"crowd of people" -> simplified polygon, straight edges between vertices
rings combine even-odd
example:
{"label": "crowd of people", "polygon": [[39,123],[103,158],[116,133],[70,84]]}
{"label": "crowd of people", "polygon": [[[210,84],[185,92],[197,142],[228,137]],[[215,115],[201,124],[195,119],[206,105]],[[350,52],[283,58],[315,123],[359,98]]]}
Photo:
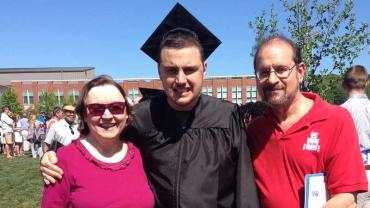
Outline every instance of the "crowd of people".
{"label": "crowd of people", "polygon": [[[357,207],[369,207],[368,183],[364,164],[369,164],[370,140],[369,132],[370,112],[369,100],[363,92],[368,84],[368,73],[365,67],[357,65],[349,68],[345,74],[343,86],[349,97],[343,107],[327,103],[317,94],[300,90],[307,69],[298,46],[291,40],[282,36],[272,36],[261,42],[256,49],[254,57],[254,69],[257,87],[262,103],[249,104],[242,110],[235,104],[202,94],[201,89],[207,70],[206,59],[219,44],[199,22],[178,3],[142,48],[157,63],[159,76],[162,82],[164,92],[133,106],[129,105],[123,88],[107,76],[100,76],[86,83],[82,90],[80,100],[76,107],[70,106],[63,107],[65,118],[56,122],[36,135],[47,135],[43,146],[45,152],[39,165],[45,184],[41,206],[46,207],[248,207],[276,208],[281,207],[305,207],[305,175],[320,173],[324,175],[328,198],[322,207],[355,207],[358,193],[365,193]],[[9,108],[5,109],[2,118],[4,141],[13,141],[10,132],[22,132],[22,123],[14,125]],[[36,129],[36,121],[43,123],[34,117],[27,123],[35,125],[30,129]],[[75,121],[76,113],[79,118],[78,129]],[[10,152],[10,142],[3,149]],[[42,145],[34,143],[35,150]]]}
{"label": "crowd of people", "polygon": [[[31,152],[30,156],[34,158],[41,158],[44,152],[48,151],[50,149],[55,150],[59,147],[57,143],[62,141],[63,145],[69,144],[71,139],[76,139],[79,137],[79,133],[77,129],[77,119],[74,115],[74,107],[71,105],[66,105],[62,108],[56,106],[51,117],[42,112],[38,115],[31,113],[28,114],[24,113],[20,115],[12,113],[10,107],[6,106],[2,107],[2,112],[0,120],[0,136],[1,146],[0,150],[5,158],[12,158],[21,156],[25,156],[25,152]],[[68,126],[68,131],[63,131],[61,126],[63,122],[61,121],[68,121],[68,124],[71,124],[71,131]],[[74,136],[69,134],[74,131],[76,132]],[[49,144],[53,144],[52,148]],[[59,124],[54,126],[57,122]]]}
{"label": "crowd of people", "polygon": [[0,126],[1,137],[0,135],[1,145],[1,151],[5,158],[10,158],[24,156],[24,152],[32,149],[32,155],[34,158],[38,156],[40,157],[42,156],[39,144],[42,142],[45,134],[45,130],[46,124],[45,119],[41,114],[38,119],[34,113],[29,115],[25,114],[20,115],[18,114],[13,114],[8,106],[4,106],[2,110]]}

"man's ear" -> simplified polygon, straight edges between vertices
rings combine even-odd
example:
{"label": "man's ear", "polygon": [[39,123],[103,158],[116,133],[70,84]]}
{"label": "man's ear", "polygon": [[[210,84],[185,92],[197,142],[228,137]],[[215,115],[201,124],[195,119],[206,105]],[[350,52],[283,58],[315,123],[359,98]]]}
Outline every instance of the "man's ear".
{"label": "man's ear", "polygon": [[157,68],[158,74],[160,79],[161,79],[162,81],[161,76],[160,63],[157,64]]}
{"label": "man's ear", "polygon": [[205,60],[203,63],[203,78],[205,78],[207,73],[207,63]]}
{"label": "man's ear", "polygon": [[297,69],[299,81],[299,82],[301,85],[304,79],[306,69],[306,65],[302,62],[298,64]]}
{"label": "man's ear", "polygon": [[157,63],[157,67],[158,75],[160,75],[160,63]]}

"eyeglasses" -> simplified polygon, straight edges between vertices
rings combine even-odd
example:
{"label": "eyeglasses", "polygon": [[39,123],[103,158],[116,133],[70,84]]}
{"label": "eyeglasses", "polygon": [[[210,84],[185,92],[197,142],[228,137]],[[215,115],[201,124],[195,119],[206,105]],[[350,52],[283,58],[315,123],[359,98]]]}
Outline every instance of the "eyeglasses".
{"label": "eyeglasses", "polygon": [[297,65],[298,64],[294,64],[291,68],[284,66],[273,66],[271,67],[275,70],[264,69],[258,70],[256,73],[257,79],[262,82],[267,80],[272,72],[280,79],[285,79],[289,77],[291,73],[291,72]]}
{"label": "eyeglasses", "polygon": [[102,116],[107,108],[109,110],[111,114],[115,115],[119,114],[123,114],[126,106],[125,102],[115,102],[107,104],[103,104],[95,103],[86,105],[89,112],[92,116]]}

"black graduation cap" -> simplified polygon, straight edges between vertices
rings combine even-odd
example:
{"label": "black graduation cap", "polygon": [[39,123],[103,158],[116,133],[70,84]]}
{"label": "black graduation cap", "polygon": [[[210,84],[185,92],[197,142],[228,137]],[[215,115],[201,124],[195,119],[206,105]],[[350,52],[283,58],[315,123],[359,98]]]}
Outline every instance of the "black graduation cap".
{"label": "black graduation cap", "polygon": [[140,93],[142,94],[142,98],[141,101],[148,99],[149,99],[158,95],[164,92],[164,91],[160,89],[148,88],[139,88]]}
{"label": "black graduation cap", "polygon": [[162,41],[163,37],[167,32],[176,28],[184,28],[195,32],[198,37],[200,43],[203,47],[205,59],[207,59],[212,52],[221,44],[221,41],[214,35],[201,23],[189,12],[179,3],[176,4],[152,34],[140,49],[157,62],[160,42]]}

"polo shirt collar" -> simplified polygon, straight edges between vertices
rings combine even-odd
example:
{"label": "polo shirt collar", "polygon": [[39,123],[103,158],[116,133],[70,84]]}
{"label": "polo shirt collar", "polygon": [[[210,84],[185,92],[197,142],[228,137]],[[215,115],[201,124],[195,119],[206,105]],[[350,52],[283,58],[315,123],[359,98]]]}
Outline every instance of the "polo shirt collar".
{"label": "polo shirt collar", "polygon": [[354,98],[361,99],[368,99],[367,95],[365,94],[352,94],[348,99]]}
{"label": "polo shirt collar", "polygon": [[69,124],[68,122],[67,124],[67,122],[64,118],[59,121],[62,122],[64,126],[69,127],[69,126],[73,127],[74,125],[74,123]]}
{"label": "polo shirt collar", "polygon": [[[310,110],[299,120],[295,123],[300,123],[299,127],[300,126],[308,126],[318,121],[324,120],[328,119],[329,115],[328,105],[327,104],[318,94],[306,92],[301,92],[303,96],[304,96],[309,99],[313,100],[313,104]],[[265,111],[263,115],[268,118],[274,120],[272,121],[276,121],[275,117],[271,108],[272,107],[268,107]],[[292,127],[295,126],[294,124]]]}

